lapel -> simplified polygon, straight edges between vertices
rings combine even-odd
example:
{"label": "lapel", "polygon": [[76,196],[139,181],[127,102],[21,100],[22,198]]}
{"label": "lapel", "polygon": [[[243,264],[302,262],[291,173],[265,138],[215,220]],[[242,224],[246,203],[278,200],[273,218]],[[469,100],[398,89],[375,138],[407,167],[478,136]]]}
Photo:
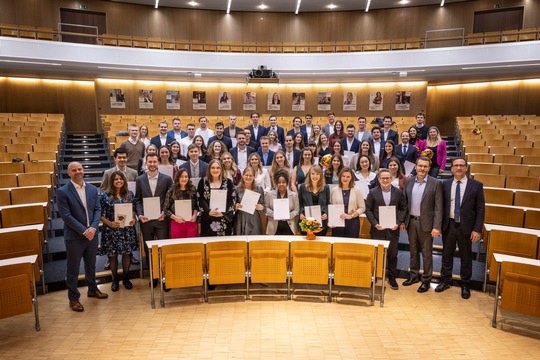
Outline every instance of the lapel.
{"label": "lapel", "polygon": [[149,183],[148,176],[149,175],[145,174],[141,182],[141,188],[142,186],[141,193],[143,197],[152,197],[151,189],[150,188]]}
{"label": "lapel", "polygon": [[[71,181],[68,184],[68,189],[72,194],[73,197],[77,200],[81,207],[83,207],[84,206],[77,191]],[[87,200],[88,202],[88,199]]]}
{"label": "lapel", "polygon": [[465,188],[465,193],[464,191],[463,199],[460,203],[460,208],[463,208],[463,203],[465,203],[470,196],[470,194],[472,191],[472,187],[474,186],[472,180],[469,178],[467,178],[467,184]]}
{"label": "lapel", "polygon": [[432,181],[430,181],[429,175],[427,175],[425,181],[426,179],[426,187],[422,195],[421,203],[423,203],[426,197],[430,190]]}

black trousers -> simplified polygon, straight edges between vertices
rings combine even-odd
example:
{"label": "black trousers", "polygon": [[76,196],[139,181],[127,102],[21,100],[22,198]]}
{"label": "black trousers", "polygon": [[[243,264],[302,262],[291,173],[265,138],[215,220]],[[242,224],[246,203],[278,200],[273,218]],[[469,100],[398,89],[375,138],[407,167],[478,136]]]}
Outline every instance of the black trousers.
{"label": "black trousers", "polygon": [[148,247],[146,243],[147,241],[167,239],[169,238],[169,226],[170,222],[167,218],[162,221],[154,220],[150,220],[145,223],[140,223],[141,233],[143,238],[144,248],[147,255],[146,258],[146,263],[149,267],[149,252]]}
{"label": "black trousers", "polygon": [[457,243],[459,250],[459,254],[461,259],[460,274],[462,282],[466,284],[470,281],[472,274],[472,243],[470,239],[470,234],[463,234],[460,228],[460,224],[450,220],[448,227],[443,233],[443,250],[441,272],[441,276],[444,282],[450,284],[452,280],[453,259]]}
{"label": "black trousers", "polygon": [[397,265],[398,261],[398,243],[400,230],[398,229],[393,231],[390,229],[377,230],[375,227],[372,227],[370,232],[372,239],[383,240],[391,241],[387,250],[387,260],[388,278],[396,278],[398,275]]}

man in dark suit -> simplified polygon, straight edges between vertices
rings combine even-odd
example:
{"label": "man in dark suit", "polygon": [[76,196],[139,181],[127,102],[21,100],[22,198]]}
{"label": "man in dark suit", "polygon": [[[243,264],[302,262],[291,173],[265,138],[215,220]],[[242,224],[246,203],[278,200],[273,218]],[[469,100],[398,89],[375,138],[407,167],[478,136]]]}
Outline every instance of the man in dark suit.
{"label": "man in dark suit", "polygon": [[165,121],[161,121],[159,124],[159,133],[156,137],[151,138],[150,143],[153,144],[159,149],[161,146],[166,145],[168,146],[171,142],[175,141],[174,137],[169,135],[168,132],[168,123]]}
{"label": "man in dark suit", "polygon": [[188,154],[189,160],[179,166],[179,169],[183,168],[187,170],[191,178],[203,178],[206,176],[208,168],[208,164],[199,158],[200,154],[199,147],[195,144],[191,144],[188,148]]}
{"label": "man in dark suit", "polygon": [[355,127],[352,123],[347,126],[346,134],[347,136],[341,140],[342,148],[344,151],[348,151],[356,153],[358,153],[360,149],[360,143],[355,137]]}
{"label": "man in dark suit", "polygon": [[460,275],[462,283],[462,299],[470,299],[470,289],[469,284],[472,274],[472,243],[480,241],[484,221],[485,211],[485,202],[483,188],[483,184],[466,176],[467,170],[467,161],[461,157],[453,158],[451,169],[454,177],[443,182],[444,196],[443,239],[443,250],[441,272],[442,282],[436,287],[435,292],[441,292],[449,288],[452,280],[453,259],[457,243],[461,260]]}
{"label": "man in dark suit", "polygon": [[[160,197],[160,209],[163,209],[164,202],[166,193],[172,185],[172,178],[158,171],[158,167],[159,163],[157,154],[147,154],[146,159],[147,173],[138,176],[136,180],[136,190],[135,199],[137,216],[140,222],[141,233],[144,241],[144,247],[147,255],[146,260],[149,267],[148,247],[145,242],[157,239],[167,239],[169,236],[169,223],[166,219],[165,215],[162,211],[160,215],[157,219],[150,219],[145,215],[143,203],[143,198]],[[157,286],[157,282],[154,279],[154,286]]]}
{"label": "man in dark suit", "polygon": [[259,117],[260,117],[259,113],[255,112],[251,114],[251,118],[252,124],[247,126],[246,128],[250,130],[252,139],[257,145],[257,149],[260,144],[260,138],[265,135],[267,135],[267,128],[266,128],[261,125],[259,125]]}
{"label": "man in dark suit", "polygon": [[79,271],[81,259],[84,259],[85,267],[85,278],[88,285],[87,296],[104,299],[109,296],[98,289],[96,281],[95,267],[98,244],[97,230],[99,225],[101,210],[97,187],[84,182],[84,169],[80,163],[74,161],[68,165],[68,174],[71,180],[57,191],[57,204],[59,213],[64,223],[64,234],[67,257],[66,285],[68,289],[69,306],[73,311],[82,312],[84,308],[79,301],[80,293],[77,287]]}
{"label": "man in dark suit", "polygon": [[232,139],[236,139],[236,133],[243,130],[242,128],[236,127],[236,116],[234,115],[229,115],[229,126],[224,129],[224,135],[228,137],[232,140]]}
{"label": "man in dark suit", "polygon": [[291,170],[296,166],[298,165],[300,159],[301,153],[301,151],[293,148],[294,143],[293,136],[291,135],[286,135],[285,140],[284,150],[286,158],[289,162],[291,166]]}
{"label": "man in dark suit", "polygon": [[123,148],[118,148],[113,152],[114,160],[116,165],[113,167],[105,171],[103,175],[100,188],[100,192],[106,192],[109,186],[109,181],[112,174],[118,171],[122,172],[125,176],[128,182],[135,181],[138,174],[137,171],[130,168],[126,166],[127,162],[127,150]]}
{"label": "man in dark suit", "polygon": [[269,149],[269,140],[268,136],[263,136],[261,139],[261,145],[257,151],[261,158],[262,164],[262,166],[271,166],[274,156],[275,153]]}
{"label": "man in dark suit", "polygon": [[[390,242],[387,253],[388,281],[391,289],[398,290],[398,285],[396,281],[398,274],[397,266],[398,256],[398,249],[399,229],[400,225],[404,224],[407,211],[407,201],[402,191],[398,188],[392,186],[392,176],[390,170],[386,169],[380,169],[378,176],[379,186],[371,190],[368,195],[366,201],[366,216],[371,225],[371,238],[391,241]],[[396,225],[391,228],[384,228],[380,225],[379,206],[395,206]]]}
{"label": "man in dark suit", "polygon": [[383,127],[381,130],[381,137],[383,144],[387,142],[385,141],[391,140],[395,143],[393,144],[398,144],[399,139],[398,138],[398,133],[395,131],[390,129],[393,123],[392,117],[388,115],[384,117],[383,122]]}
{"label": "man in dark suit", "polygon": [[211,137],[208,142],[209,146],[211,145],[213,141],[218,140],[224,143],[228,152],[233,146],[232,141],[229,137],[224,135],[224,124],[221,122],[217,122],[215,125],[215,136]]}
{"label": "man in dark suit", "polygon": [[269,119],[270,125],[267,129],[267,134],[272,130],[276,132],[278,141],[281,144],[285,143],[284,142],[284,138],[285,134],[284,129],[277,124],[277,119],[275,115],[270,115]]}
{"label": "man in dark suit", "polygon": [[[443,211],[443,190],[442,183],[435,178],[428,175],[432,161],[426,157],[421,157],[417,159],[415,168],[417,175],[406,180],[405,187],[405,194],[407,201],[409,213],[406,219],[406,228],[408,231],[408,235],[410,247],[410,278],[403,283],[404,287],[420,282],[420,274],[419,276],[420,262],[419,253],[421,252],[423,260],[424,268],[423,274],[421,279],[422,283],[418,290],[421,294],[429,290],[433,269],[433,259],[432,254],[433,238],[441,234]],[[405,230],[405,225],[402,225],[400,229]]]}
{"label": "man in dark suit", "polygon": [[247,128],[246,127],[243,131],[246,138],[246,145],[255,149],[256,150],[258,150],[260,144],[254,141],[253,140],[251,132],[251,130]]}
{"label": "man in dark suit", "polygon": [[168,136],[175,138],[178,142],[183,138],[187,136],[188,136],[187,132],[183,130],[181,130],[181,122],[180,118],[174,118],[172,121],[173,129],[169,130],[167,133]]}
{"label": "man in dark suit", "polygon": [[409,135],[408,131],[403,131],[401,134],[401,139],[402,143],[396,146],[395,152],[401,163],[404,167],[405,161],[408,161],[412,163],[415,163],[418,156],[418,149],[414,146],[409,144],[410,135]]}
{"label": "man in dark suit", "polygon": [[256,151],[253,147],[246,145],[246,137],[243,131],[237,132],[237,146],[233,147],[230,152],[232,156],[239,168],[242,172],[248,165],[248,159],[250,154]]}
{"label": "man in dark suit", "polygon": [[427,139],[429,128],[425,123],[426,121],[426,114],[423,112],[418,112],[416,115],[416,123],[417,121],[416,128],[418,133],[417,138],[423,140]]}
{"label": "man in dark suit", "polygon": [[294,140],[294,136],[298,133],[301,133],[304,143],[304,145],[307,145],[308,139],[307,133],[301,130],[302,120],[300,117],[294,117],[293,122],[293,128],[288,131],[286,135],[292,135]]}

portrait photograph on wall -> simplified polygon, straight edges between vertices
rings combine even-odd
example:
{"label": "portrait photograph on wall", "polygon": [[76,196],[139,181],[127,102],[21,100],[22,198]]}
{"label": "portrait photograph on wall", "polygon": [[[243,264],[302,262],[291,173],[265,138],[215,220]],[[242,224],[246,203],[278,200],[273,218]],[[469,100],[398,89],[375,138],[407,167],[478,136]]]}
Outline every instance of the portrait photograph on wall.
{"label": "portrait photograph on wall", "polygon": [[267,110],[272,110],[276,111],[277,109],[279,112],[280,108],[280,104],[281,102],[280,98],[280,94],[276,92],[272,92],[274,93],[268,93]]}
{"label": "portrait photograph on wall", "polygon": [[292,111],[305,111],[305,92],[293,92],[292,95]]}
{"label": "portrait photograph on wall", "polygon": [[318,108],[319,111],[330,111],[331,109],[331,93],[329,92],[319,92],[317,96],[317,100]]}
{"label": "portrait photograph on wall", "polygon": [[111,89],[109,90],[110,98],[110,104],[111,108],[125,108],[125,97],[124,90],[122,89]]}
{"label": "portrait photograph on wall", "polygon": [[251,91],[247,91],[242,94],[243,100],[243,110],[256,110],[256,93]]}
{"label": "portrait photograph on wall", "polygon": [[397,91],[396,94],[395,110],[407,111],[410,110],[411,92],[412,91]]}
{"label": "portrait photograph on wall", "polygon": [[218,110],[231,110],[232,102],[230,96],[230,92],[223,91],[225,92],[219,92],[218,95]]}
{"label": "portrait photograph on wall", "polygon": [[370,97],[369,110],[372,111],[382,111],[383,109],[383,92],[379,91],[375,91],[377,92],[370,92],[369,99]]}
{"label": "portrait photograph on wall", "polygon": [[174,90],[166,90],[166,108],[169,110],[180,109],[180,91]]}
{"label": "portrait photograph on wall", "polygon": [[206,110],[206,91],[193,91],[193,101],[192,99],[193,105],[193,110]]}
{"label": "portrait photograph on wall", "polygon": [[357,94],[352,92],[345,92],[343,96],[343,110],[346,111],[356,111],[356,106]]}
{"label": "portrait photograph on wall", "polygon": [[138,89],[138,96],[139,108],[142,109],[153,109],[153,90]]}

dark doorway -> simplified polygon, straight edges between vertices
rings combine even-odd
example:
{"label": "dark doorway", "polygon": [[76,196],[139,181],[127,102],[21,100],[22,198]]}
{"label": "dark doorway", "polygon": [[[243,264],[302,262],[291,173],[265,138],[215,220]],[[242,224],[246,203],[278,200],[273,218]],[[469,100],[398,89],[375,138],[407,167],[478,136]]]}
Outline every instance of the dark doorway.
{"label": "dark doorway", "polygon": [[474,13],[473,33],[478,33],[495,31],[514,30],[518,30],[522,29],[523,19],[524,7],[512,7],[514,8],[494,9],[495,10],[478,11]]}
{"label": "dark doorway", "polygon": [[98,44],[97,36],[106,33],[106,13],[88,11],[82,10],[66,9],[60,8],[61,30],[62,34],[61,38],[63,42],[71,42],[89,44]]}

